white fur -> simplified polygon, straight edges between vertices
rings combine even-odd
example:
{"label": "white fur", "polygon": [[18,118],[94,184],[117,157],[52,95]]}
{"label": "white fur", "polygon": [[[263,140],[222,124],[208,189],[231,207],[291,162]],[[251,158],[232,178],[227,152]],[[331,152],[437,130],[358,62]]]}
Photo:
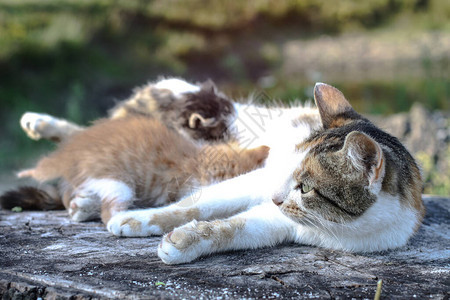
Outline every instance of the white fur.
{"label": "white fur", "polygon": [[418,220],[418,216],[408,207],[401,205],[398,198],[381,192],[377,200],[362,216],[351,222],[343,224],[339,224],[323,220],[321,222],[326,229],[319,227],[303,227],[297,233],[296,242],[322,246],[327,248],[336,249],[354,252],[368,252],[379,251],[399,247],[404,245],[413,233],[416,224]]}
{"label": "white fur", "polygon": [[175,78],[170,78],[172,79],[165,79],[160,81],[155,84],[155,88],[162,89],[167,89],[171,91],[176,97],[181,96],[181,94],[188,93],[194,93],[200,91],[200,87],[197,86],[189,83],[183,80]]}
{"label": "white fur", "polygon": [[129,202],[133,199],[134,195],[133,190],[127,185],[121,181],[110,179],[98,179],[90,178],[83,183],[80,187],[80,192],[86,194],[94,194],[98,195],[102,199],[116,199],[117,202]]}
{"label": "white fur", "polygon": [[202,234],[195,236],[192,232],[197,223],[194,221],[189,223],[174,230],[174,234],[177,231],[183,231],[187,233],[185,237],[198,241],[190,247],[186,249],[180,250],[175,247],[167,235],[163,238],[158,250],[158,255],[166,264],[176,264],[189,262],[198,257],[221,251],[259,248],[265,246],[272,246],[291,239],[295,231],[296,224],[281,213],[279,209],[272,203],[268,202],[254,207],[249,210],[224,221],[223,226],[227,226],[227,222],[238,219],[245,220],[244,227],[239,231],[235,235],[228,243],[221,245],[214,244],[211,239],[203,238]]}
{"label": "white fur", "polygon": [[[212,249],[213,241],[210,239],[201,239],[186,250],[186,251],[177,249],[171,241],[167,234],[163,239],[163,240],[158,247],[158,255],[164,263],[169,264],[178,264],[188,262],[193,260],[202,255],[208,254],[208,249]],[[188,223],[178,229],[191,233],[186,235],[186,238],[196,238],[192,232],[197,224],[197,221],[193,221]]]}
{"label": "white fur", "polygon": [[[132,237],[145,236],[160,235],[164,233],[161,228],[157,225],[153,224],[148,224],[153,215],[163,210],[160,208],[152,208],[154,209],[138,210],[132,210],[118,213],[111,218],[107,224],[108,231],[117,236],[123,236]],[[124,222],[128,219],[133,219],[141,224],[139,230],[136,230]],[[164,211],[166,212],[169,210],[165,209]]]}
{"label": "white fur", "polygon": [[61,119],[56,118],[50,115],[30,112],[26,112],[26,113],[22,115],[20,122],[21,127],[27,134],[31,139],[38,140],[42,138],[51,138],[56,137],[62,139],[72,133],[83,129],[80,126]]}
{"label": "white fur", "polygon": [[354,167],[360,172],[362,172],[365,168],[364,164],[364,160],[359,151],[353,147],[349,147],[347,153],[347,155],[351,162]]}
{"label": "white fur", "polygon": [[[244,175],[221,182],[201,189],[193,196],[196,201],[191,207],[198,208],[200,212],[200,218],[204,220],[215,219],[232,215],[262,202],[270,195],[270,181],[265,169],[259,169]],[[178,207],[177,202],[170,207]],[[254,188],[258,185],[258,189]]]}
{"label": "white fur", "polygon": [[96,219],[100,217],[101,203],[100,199],[94,195],[85,195],[79,194],[70,200],[70,204],[68,210],[69,215],[70,215],[72,220],[79,222],[81,222]]}
{"label": "white fur", "polygon": [[292,126],[292,122],[297,118],[303,114],[313,114],[318,115],[317,110],[312,108],[299,106],[288,108],[273,108],[249,104],[243,104],[235,103],[234,106],[236,113],[235,119],[231,126],[230,130],[238,136],[238,140],[242,147],[251,148],[263,145],[269,146],[272,149],[282,149],[292,151],[292,146],[300,142],[310,134],[311,129],[306,126],[296,127]]}
{"label": "white fur", "polygon": [[[127,207],[132,201],[134,197],[133,190],[123,182],[111,179],[99,179],[89,178],[77,189],[76,194],[84,195],[88,195],[88,201],[81,201],[76,198],[72,200],[77,204],[79,203],[84,211],[89,211],[89,205],[92,205],[90,210],[94,216],[101,206],[101,202],[113,200],[115,204],[119,204],[123,207]],[[78,215],[74,213],[72,217],[75,220],[85,218],[87,215],[92,216],[88,212],[81,213]],[[111,216],[119,212],[119,211],[111,207]],[[70,208],[68,213],[71,213]],[[100,201],[100,204],[97,202]]]}

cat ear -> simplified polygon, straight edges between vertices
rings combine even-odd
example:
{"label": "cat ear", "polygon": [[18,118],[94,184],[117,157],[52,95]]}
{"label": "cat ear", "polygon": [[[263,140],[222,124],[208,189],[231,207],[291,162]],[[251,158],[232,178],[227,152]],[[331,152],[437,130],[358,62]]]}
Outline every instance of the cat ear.
{"label": "cat ear", "polygon": [[319,112],[322,122],[324,129],[329,128],[331,124],[335,119],[339,115],[349,112],[353,114],[357,114],[353,109],[342,93],[337,89],[329,85],[322,83],[316,83],[314,90],[314,96],[315,102],[319,110]]}
{"label": "cat ear", "polygon": [[201,84],[201,89],[204,91],[210,92],[215,94],[217,90],[215,83],[210,79],[209,79]]}
{"label": "cat ear", "polygon": [[167,89],[162,89],[152,88],[151,90],[151,94],[153,98],[158,104],[161,108],[165,108],[169,106],[177,100],[171,91]]}
{"label": "cat ear", "polygon": [[206,118],[206,119],[198,113],[192,113],[189,118],[188,124],[191,129],[195,129],[202,125],[202,127],[208,127],[212,126],[215,122],[215,118]]}
{"label": "cat ear", "polygon": [[348,159],[354,167],[356,169],[364,174],[368,177],[369,185],[370,186],[376,185],[376,183],[381,183],[384,175],[384,158],[382,150],[379,144],[373,139],[362,132],[354,131],[347,135],[344,145],[341,151]]}

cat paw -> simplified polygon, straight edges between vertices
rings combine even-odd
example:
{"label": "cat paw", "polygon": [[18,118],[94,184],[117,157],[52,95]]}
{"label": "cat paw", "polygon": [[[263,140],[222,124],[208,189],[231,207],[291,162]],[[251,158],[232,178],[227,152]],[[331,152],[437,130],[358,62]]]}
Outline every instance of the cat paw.
{"label": "cat paw", "polygon": [[68,210],[70,216],[73,221],[81,222],[86,221],[97,219],[100,217],[100,212],[101,200],[93,195],[88,195],[90,196],[80,194],[73,198],[70,203]]}
{"label": "cat paw", "polygon": [[20,124],[22,128],[31,139],[38,140],[42,138],[52,138],[49,135],[48,129],[56,125],[57,119],[49,115],[29,112],[27,112],[21,117]]}
{"label": "cat paw", "polygon": [[129,237],[142,237],[156,235],[161,235],[164,233],[160,226],[151,223],[149,220],[151,220],[151,213],[143,211],[128,211],[126,212],[122,212],[117,214],[110,219],[107,224],[107,228],[109,232],[116,236]]}
{"label": "cat paw", "polygon": [[16,176],[19,178],[33,177],[35,174],[35,169],[26,169],[28,170],[24,170],[17,173]]}
{"label": "cat paw", "polygon": [[158,255],[165,264],[180,264],[190,262],[194,260],[207,252],[206,249],[210,249],[212,241],[203,239],[200,233],[196,229],[197,221],[193,221],[183,226],[175,229],[164,236],[158,248]]}

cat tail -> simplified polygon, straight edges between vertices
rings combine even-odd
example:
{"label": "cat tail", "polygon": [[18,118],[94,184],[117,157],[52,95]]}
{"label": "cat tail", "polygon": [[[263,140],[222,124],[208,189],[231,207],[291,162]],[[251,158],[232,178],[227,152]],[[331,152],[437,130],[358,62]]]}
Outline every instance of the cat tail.
{"label": "cat tail", "polygon": [[[62,199],[58,190],[54,186],[47,184],[41,184],[39,188],[27,186],[8,191],[0,196],[0,205],[5,209],[10,209],[16,207],[20,207],[25,210],[47,210],[62,209],[64,208]],[[43,182],[61,177],[64,170],[64,164],[61,163],[61,158],[57,151],[51,155],[40,160],[35,168],[22,171],[17,174],[18,178],[31,177],[41,182]]]}
{"label": "cat tail", "polygon": [[4,194],[0,196],[0,206],[4,209],[11,209],[15,207],[20,207],[24,210],[51,210],[64,209],[62,199],[57,190],[54,186],[47,185],[40,188],[33,187],[29,186],[23,186],[16,189],[5,192]]}

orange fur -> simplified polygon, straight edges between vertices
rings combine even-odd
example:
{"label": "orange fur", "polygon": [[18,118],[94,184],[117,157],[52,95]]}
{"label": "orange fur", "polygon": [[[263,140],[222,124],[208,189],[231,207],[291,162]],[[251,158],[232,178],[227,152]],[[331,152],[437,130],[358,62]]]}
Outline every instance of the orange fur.
{"label": "orange fur", "polygon": [[[158,120],[135,116],[134,117],[112,120],[102,120],[91,127],[74,135],[57,150],[48,156],[40,160],[35,169],[25,173],[40,181],[45,181],[62,177],[73,191],[89,178],[102,179],[113,179],[124,183],[134,191],[136,199],[135,204],[141,207],[147,207],[169,203],[179,199],[188,193],[192,187],[199,184],[203,185],[237,176],[261,166],[268,154],[269,148],[264,146],[253,149],[243,150],[234,145],[222,144],[214,144],[201,147],[174,131],[169,129]],[[118,199],[102,199],[102,219],[107,221],[111,216],[110,210],[117,207],[114,203]],[[162,196],[164,191],[168,192],[165,203],[154,202]],[[120,206],[121,211],[127,206]]]}

